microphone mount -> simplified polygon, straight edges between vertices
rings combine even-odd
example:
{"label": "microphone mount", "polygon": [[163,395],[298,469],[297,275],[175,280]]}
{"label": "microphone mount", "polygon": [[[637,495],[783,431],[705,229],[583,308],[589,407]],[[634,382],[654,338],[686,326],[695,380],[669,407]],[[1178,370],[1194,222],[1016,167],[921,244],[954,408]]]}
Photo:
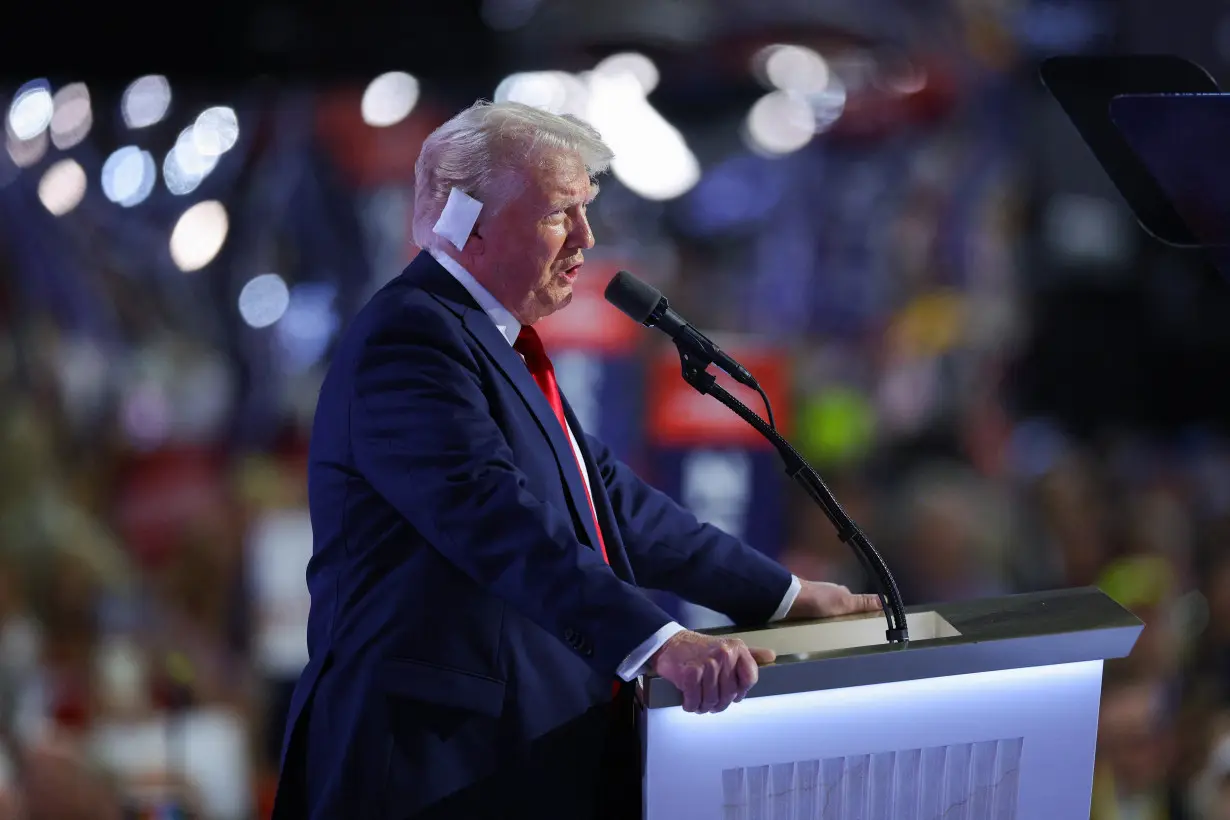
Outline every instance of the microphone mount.
{"label": "microphone mount", "polygon": [[810,497],[820,506],[835,528],[841,541],[851,547],[864,569],[875,583],[887,623],[886,637],[889,643],[908,644],[909,637],[903,602],[895,580],[883,559],[861,530],[840,505],[821,477],[777,430],[720,385],[707,369],[712,362],[696,352],[695,348],[675,340],[679,352],[684,380],[701,394],[712,396],[753,427],[773,445],[783,461],[788,475],[803,487]]}

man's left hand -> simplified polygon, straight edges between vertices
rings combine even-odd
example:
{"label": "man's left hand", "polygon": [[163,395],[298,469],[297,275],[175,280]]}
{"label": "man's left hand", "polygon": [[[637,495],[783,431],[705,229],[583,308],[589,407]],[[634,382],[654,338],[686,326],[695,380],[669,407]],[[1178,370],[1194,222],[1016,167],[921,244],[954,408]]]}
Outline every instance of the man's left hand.
{"label": "man's left hand", "polygon": [[871,612],[878,612],[882,610],[880,599],[876,594],[854,594],[847,587],[832,583],[801,580],[801,590],[786,616],[788,620],[823,618],[850,615]]}

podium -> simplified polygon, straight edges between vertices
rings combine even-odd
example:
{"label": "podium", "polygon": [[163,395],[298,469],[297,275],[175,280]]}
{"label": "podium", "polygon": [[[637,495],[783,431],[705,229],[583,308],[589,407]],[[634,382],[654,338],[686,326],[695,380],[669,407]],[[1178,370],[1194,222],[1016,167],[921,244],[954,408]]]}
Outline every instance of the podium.
{"label": "podium", "polygon": [[681,695],[670,682],[651,674],[639,680],[638,713],[644,768],[644,820],[1072,820],[1089,816],[1103,661],[1128,655],[1144,625],[1098,589],[1085,588],[906,609],[911,641],[905,646],[886,643],[883,616],[777,623],[752,631],[736,628],[704,630],[707,634],[737,636],[749,644],[776,650],[777,662],[760,668],[759,681],[745,700],[718,714],[683,713]]}

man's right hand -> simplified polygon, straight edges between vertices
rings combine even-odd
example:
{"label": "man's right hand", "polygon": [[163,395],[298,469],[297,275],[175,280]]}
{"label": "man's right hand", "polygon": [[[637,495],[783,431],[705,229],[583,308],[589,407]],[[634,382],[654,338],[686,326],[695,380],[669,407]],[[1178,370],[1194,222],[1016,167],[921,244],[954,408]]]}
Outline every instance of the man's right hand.
{"label": "man's right hand", "polygon": [[772,663],[776,656],[772,650],[748,647],[743,641],[736,638],[712,637],[689,631],[683,631],[670,638],[651,659],[650,664],[654,672],[674,684],[682,692],[684,712],[715,713],[723,711],[733,702],[741,701],[758,679],[758,664]]}

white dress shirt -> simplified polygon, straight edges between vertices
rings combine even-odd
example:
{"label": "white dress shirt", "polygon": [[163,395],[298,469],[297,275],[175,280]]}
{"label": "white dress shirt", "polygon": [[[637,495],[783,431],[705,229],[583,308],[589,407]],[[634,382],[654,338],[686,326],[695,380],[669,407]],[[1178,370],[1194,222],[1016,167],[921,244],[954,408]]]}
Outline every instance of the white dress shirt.
{"label": "white dress shirt", "polygon": [[[510,345],[514,345],[521,331],[521,323],[481,285],[457,260],[443,252],[431,250],[431,254],[467,291],[487,314]],[[617,669],[617,675],[625,681],[630,681],[644,673],[646,665],[655,653],[672,637],[686,628],[672,621],[661,628],[635,649]],[[796,577],[792,577],[792,582],[770,622],[783,619],[789,611],[801,589],[801,581]],[[574,434],[569,426],[565,425],[567,434],[575,455],[578,466],[586,464]],[[587,467],[581,470],[587,491],[593,496]]]}

